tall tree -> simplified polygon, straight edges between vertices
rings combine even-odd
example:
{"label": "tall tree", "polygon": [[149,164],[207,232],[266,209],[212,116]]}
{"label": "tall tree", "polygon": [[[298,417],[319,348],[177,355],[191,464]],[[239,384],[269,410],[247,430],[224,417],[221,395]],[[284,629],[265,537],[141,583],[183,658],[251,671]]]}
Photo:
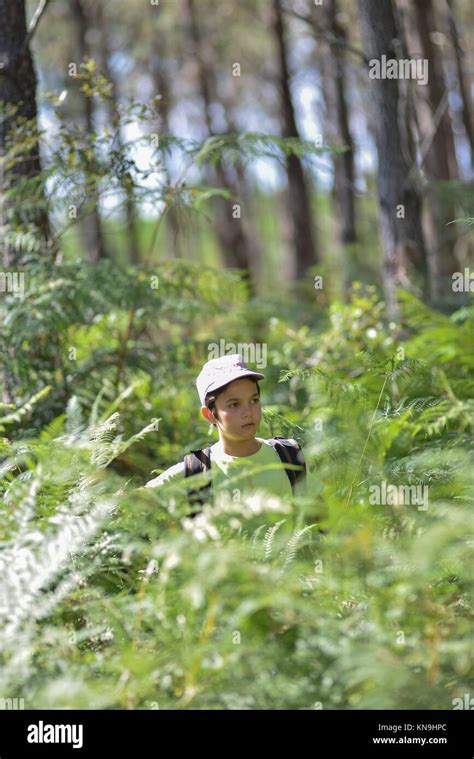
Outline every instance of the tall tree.
{"label": "tall tree", "polygon": [[[90,206],[90,210],[83,220],[83,227],[87,258],[89,262],[94,263],[101,259],[106,257],[106,252],[97,197],[93,197]],[[71,5],[76,27],[77,39],[77,51],[81,62],[88,58],[92,57],[88,37],[88,20],[83,0],[71,0]],[[87,134],[93,133],[94,129],[93,99],[85,95],[81,99],[82,103],[84,124]],[[97,188],[92,188],[94,193]]]}
{"label": "tall tree", "polygon": [[[338,0],[332,0],[324,9],[324,19],[328,42],[324,49],[321,62],[323,78],[323,89],[327,114],[327,125],[332,141],[344,145],[347,149],[343,154],[333,154],[334,178],[333,192],[335,200],[340,239],[343,245],[356,242],[354,181],[355,177],[354,158],[354,142],[350,127],[347,91],[349,82],[346,49],[347,35],[344,27],[338,19]],[[313,15],[313,23],[319,32],[319,27]]]}
{"label": "tall tree", "polygon": [[[148,55],[148,66],[153,82],[156,95],[160,97],[159,106],[160,129],[166,134],[170,134],[170,110],[171,106],[172,90],[169,79],[169,75],[164,62],[165,52],[162,45],[159,52],[155,52]],[[178,258],[182,257],[182,235],[183,231],[180,224],[179,211],[179,207],[172,203],[167,212],[166,225],[166,231],[169,242],[169,246],[173,256]],[[170,166],[171,162],[166,156],[164,160],[167,185],[171,185],[171,175]]]}
{"label": "tall tree", "polygon": [[[117,125],[117,144],[119,151],[124,152],[124,138],[119,125],[119,106],[120,98],[118,81],[110,65],[111,51],[107,24],[102,4],[88,0],[84,0],[83,7],[87,14],[88,27],[97,29],[98,35],[98,43],[94,49],[94,55],[98,61],[104,75],[111,85],[110,110],[110,115],[113,123]],[[122,184],[125,197],[125,215],[127,250],[129,259],[132,264],[140,263],[141,256],[138,225],[138,216],[133,186],[133,179],[129,172],[124,172]]]}
{"label": "tall tree", "polygon": [[[248,279],[249,284],[253,287],[252,275],[253,271],[253,264],[241,217],[234,213],[233,203],[219,198],[216,202],[217,215],[216,222],[216,230],[220,248],[225,261],[228,266],[242,270]],[[203,45],[201,31],[198,19],[195,0],[183,0],[181,8],[188,37],[190,53],[195,61],[200,93],[204,108],[204,116],[207,129],[209,135],[215,135],[217,131],[214,126],[212,115],[213,94],[211,69],[204,51],[209,49]],[[217,161],[215,169],[215,179],[220,186],[236,195],[236,185],[228,167],[221,161]]]}
{"label": "tall tree", "polygon": [[[419,192],[414,182],[403,146],[409,142],[401,130],[406,126],[399,121],[399,87],[397,79],[379,77],[370,80],[370,90],[373,106],[372,122],[378,154],[378,188],[381,238],[383,253],[384,282],[388,310],[393,314],[397,312],[395,286],[404,280],[404,265],[407,260],[411,262],[426,280],[426,255],[420,215],[421,203]],[[369,61],[376,60],[400,58],[396,24],[391,0],[358,0],[360,22],[362,37]]]}
{"label": "tall tree", "polygon": [[456,155],[454,135],[449,109],[448,90],[445,80],[443,58],[440,46],[434,43],[439,25],[432,0],[403,0],[400,4],[403,12],[410,56],[428,61],[428,79],[425,86],[418,88],[415,99],[420,134],[421,162],[428,180],[426,192],[428,202],[427,229],[430,242],[429,264],[431,299],[439,306],[450,306],[458,301],[452,290],[452,274],[460,268],[454,253],[457,236],[457,225],[449,224],[457,215],[455,202],[446,183],[459,179],[459,170]]}
{"label": "tall tree", "polygon": [[451,118],[449,110],[448,93],[443,70],[443,60],[439,45],[434,44],[435,35],[438,29],[433,0],[416,0],[413,5],[422,56],[429,61],[429,74],[426,86],[431,119],[434,130],[432,134],[432,142],[426,158],[427,163],[430,167],[430,173],[437,178],[443,179],[458,178],[459,174]]}
{"label": "tall tree", "polygon": [[[314,223],[309,190],[301,161],[297,155],[291,155],[287,157],[288,195],[288,203],[290,219],[292,243],[294,247],[295,259],[295,274],[297,279],[303,278],[306,274],[309,267],[318,262],[320,257],[317,244],[316,229]],[[287,46],[285,35],[285,27],[281,0],[273,0],[273,30],[278,56],[278,74],[282,128],[282,136],[287,137],[298,138],[299,134],[296,123],[295,112],[291,96]]]}
{"label": "tall tree", "polygon": [[449,26],[451,39],[453,46],[458,85],[461,101],[461,110],[462,120],[471,151],[471,167],[474,168],[474,130],[471,85],[469,74],[466,64],[466,60],[467,56],[465,46],[457,18],[457,8],[454,0],[447,0],[449,12]]}
{"label": "tall tree", "polygon": [[[4,112],[0,120],[0,179],[3,190],[11,189],[23,181],[39,175],[41,171],[41,166],[37,133],[37,111],[36,94],[37,78],[29,44],[32,33],[27,32],[25,4],[24,0],[0,0],[0,100]],[[15,162],[11,168],[6,168],[2,159],[6,152],[13,136],[16,124],[22,120],[30,121],[32,138],[30,145]],[[27,214],[14,220],[33,224],[43,239],[48,240],[49,236],[48,220],[41,193],[37,206],[28,210]],[[1,251],[4,266],[8,267],[21,261],[22,251],[14,250],[3,242]],[[0,226],[4,227],[6,220],[6,208],[0,202]]]}

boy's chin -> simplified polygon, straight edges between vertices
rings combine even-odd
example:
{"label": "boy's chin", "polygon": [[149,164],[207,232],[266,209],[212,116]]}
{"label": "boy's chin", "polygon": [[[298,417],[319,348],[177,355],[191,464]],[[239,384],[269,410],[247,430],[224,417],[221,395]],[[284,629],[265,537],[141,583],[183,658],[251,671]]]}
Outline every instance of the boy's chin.
{"label": "boy's chin", "polygon": [[257,432],[257,427],[258,426],[254,425],[245,429],[241,429],[238,434],[244,439],[254,438]]}
{"label": "boy's chin", "polygon": [[223,432],[224,436],[231,440],[238,441],[245,441],[255,439],[258,429],[258,425],[252,425],[245,429],[241,428],[233,431],[229,431]]}

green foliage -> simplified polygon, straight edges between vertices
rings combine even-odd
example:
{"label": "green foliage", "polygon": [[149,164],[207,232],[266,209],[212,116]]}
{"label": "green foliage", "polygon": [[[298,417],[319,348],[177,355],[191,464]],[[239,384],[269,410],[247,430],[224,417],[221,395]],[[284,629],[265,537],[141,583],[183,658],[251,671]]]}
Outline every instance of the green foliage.
{"label": "green foliage", "polygon": [[[125,106],[116,104],[112,96],[112,87],[93,59],[86,59],[71,78],[75,93],[84,98],[97,100],[112,116],[109,123],[100,130],[87,130],[81,122],[72,123],[66,105],[69,92],[49,93],[50,106],[54,137],[54,152],[49,153],[43,170],[31,178],[9,182],[7,172],[2,173],[6,222],[0,231],[17,267],[29,264],[34,256],[52,252],[72,229],[76,229],[95,207],[112,199],[116,218],[122,213],[131,199],[138,209],[144,202],[158,210],[158,217],[150,248],[143,256],[146,263],[154,253],[156,232],[170,208],[178,209],[184,218],[193,214],[205,215],[207,209],[218,198],[232,199],[233,195],[228,189],[218,186],[210,187],[201,181],[193,181],[190,177],[196,169],[224,162],[229,165],[253,161],[257,158],[269,158],[283,164],[289,155],[303,157],[329,152],[343,152],[345,148],[319,147],[308,141],[260,133],[231,133],[208,137],[202,141],[179,137],[157,130],[159,115],[159,99],[154,98],[147,105],[133,100]],[[17,119],[14,123],[0,165],[11,173],[15,173],[32,150],[37,150],[38,140],[45,135],[38,133],[36,122]],[[47,240],[38,228],[40,211],[48,212],[54,227]],[[169,175],[168,162],[170,155],[182,169],[172,181]],[[139,136],[128,140],[124,136],[131,125],[139,128]]]}
{"label": "green foliage", "polygon": [[[3,402],[0,408],[0,575],[0,692],[25,698],[27,708],[388,708],[445,709],[469,690],[472,574],[470,562],[474,358],[471,305],[449,316],[435,312],[411,295],[400,291],[400,322],[390,322],[374,288],[355,284],[349,304],[327,298],[317,310],[309,291],[253,299],[238,274],[183,260],[153,262],[161,220],[171,208],[204,215],[216,198],[234,199],[229,191],[191,180],[196,166],[242,165],[261,156],[284,163],[289,154],[308,157],[326,151],[307,142],[252,133],[217,135],[198,143],[155,132],[156,104],[121,107],[103,132],[89,133],[64,117],[61,97],[54,100],[57,149],[41,175],[7,188],[3,240],[19,269],[27,264],[24,297],[6,292],[0,302]],[[199,416],[194,381],[211,343],[221,338],[234,343],[264,343],[268,350],[260,434],[294,436],[304,444],[309,473],[319,485],[287,500],[259,492],[236,500],[216,486],[216,499],[191,520],[183,483],[154,491],[141,487],[149,477],[210,440]],[[93,265],[51,254],[97,202],[113,192],[125,204],[129,192],[160,209],[142,265],[131,268],[108,259]],[[112,108],[110,85],[91,60],[82,65],[75,82],[82,94]],[[11,171],[38,138],[32,125],[22,122],[3,161]],[[39,209],[54,217],[54,240],[46,243],[34,223]],[[372,491],[383,483],[400,489],[389,503],[373,503]],[[178,154],[184,171],[172,182],[167,174],[166,159]],[[144,129],[139,139],[124,141],[125,127],[138,121]],[[152,158],[145,169],[135,159],[138,147],[151,149]],[[409,501],[410,487],[427,493],[426,501]]]}
{"label": "green foliage", "polygon": [[[11,306],[9,370],[18,384],[18,402],[2,408],[0,483],[4,506],[0,514],[0,690],[10,697],[24,697],[27,708],[333,708],[450,709],[453,699],[469,692],[472,568],[472,339],[470,319],[436,314],[412,296],[401,295],[401,324],[389,323],[374,290],[356,285],[349,305],[333,304],[328,322],[302,326],[283,313],[267,322],[268,304],[254,300],[251,321],[243,291],[231,274],[224,297],[221,276],[180,263],[159,268],[159,290],[151,291],[143,273],[63,265],[53,278],[34,278],[25,300]],[[223,494],[192,520],[182,488],[140,489],[153,466],[167,467],[195,443],[198,420],[194,379],[204,356],[199,347],[242,326],[241,341],[257,338],[262,318],[268,329],[268,364],[262,389],[265,411],[262,434],[293,434],[304,442],[308,462],[324,485],[324,509],[313,493],[287,501],[257,494],[236,501]],[[428,486],[429,502],[426,511],[406,502],[373,506],[369,488],[383,480],[395,484]],[[47,349],[60,357],[63,375],[31,350],[19,356],[26,333],[34,346],[45,333]],[[132,303],[140,314],[123,342]],[[77,360],[66,366],[66,353],[71,344],[79,347]],[[123,358],[117,383],[117,357]]]}

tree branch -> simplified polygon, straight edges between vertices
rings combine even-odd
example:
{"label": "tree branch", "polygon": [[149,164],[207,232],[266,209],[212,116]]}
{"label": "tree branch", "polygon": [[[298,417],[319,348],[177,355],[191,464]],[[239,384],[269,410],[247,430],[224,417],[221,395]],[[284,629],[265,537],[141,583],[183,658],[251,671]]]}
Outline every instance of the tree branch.
{"label": "tree branch", "polygon": [[313,37],[325,40],[329,45],[333,45],[337,47],[342,47],[362,59],[365,64],[369,66],[369,61],[364,52],[358,48],[354,47],[343,38],[335,35],[330,31],[321,27],[320,32],[317,28],[314,21],[310,15],[305,15],[298,12],[293,9],[288,8],[284,8],[284,11],[290,15],[310,25],[312,29]]}
{"label": "tree branch", "polygon": [[40,1],[32,17],[28,26],[28,30],[23,45],[23,51],[29,45],[38,27],[40,21],[50,1],[51,0],[40,0]]}

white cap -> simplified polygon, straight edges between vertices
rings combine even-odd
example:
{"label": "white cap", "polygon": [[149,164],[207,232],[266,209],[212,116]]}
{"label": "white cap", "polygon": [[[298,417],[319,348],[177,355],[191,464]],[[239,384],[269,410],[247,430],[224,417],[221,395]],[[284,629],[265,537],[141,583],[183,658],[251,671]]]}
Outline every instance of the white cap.
{"label": "white cap", "polygon": [[250,377],[257,379],[262,379],[266,375],[250,370],[243,362],[243,357],[239,354],[232,354],[223,356],[209,361],[204,365],[196,381],[196,386],[202,406],[204,406],[207,393],[218,389],[232,381],[239,379]]}

